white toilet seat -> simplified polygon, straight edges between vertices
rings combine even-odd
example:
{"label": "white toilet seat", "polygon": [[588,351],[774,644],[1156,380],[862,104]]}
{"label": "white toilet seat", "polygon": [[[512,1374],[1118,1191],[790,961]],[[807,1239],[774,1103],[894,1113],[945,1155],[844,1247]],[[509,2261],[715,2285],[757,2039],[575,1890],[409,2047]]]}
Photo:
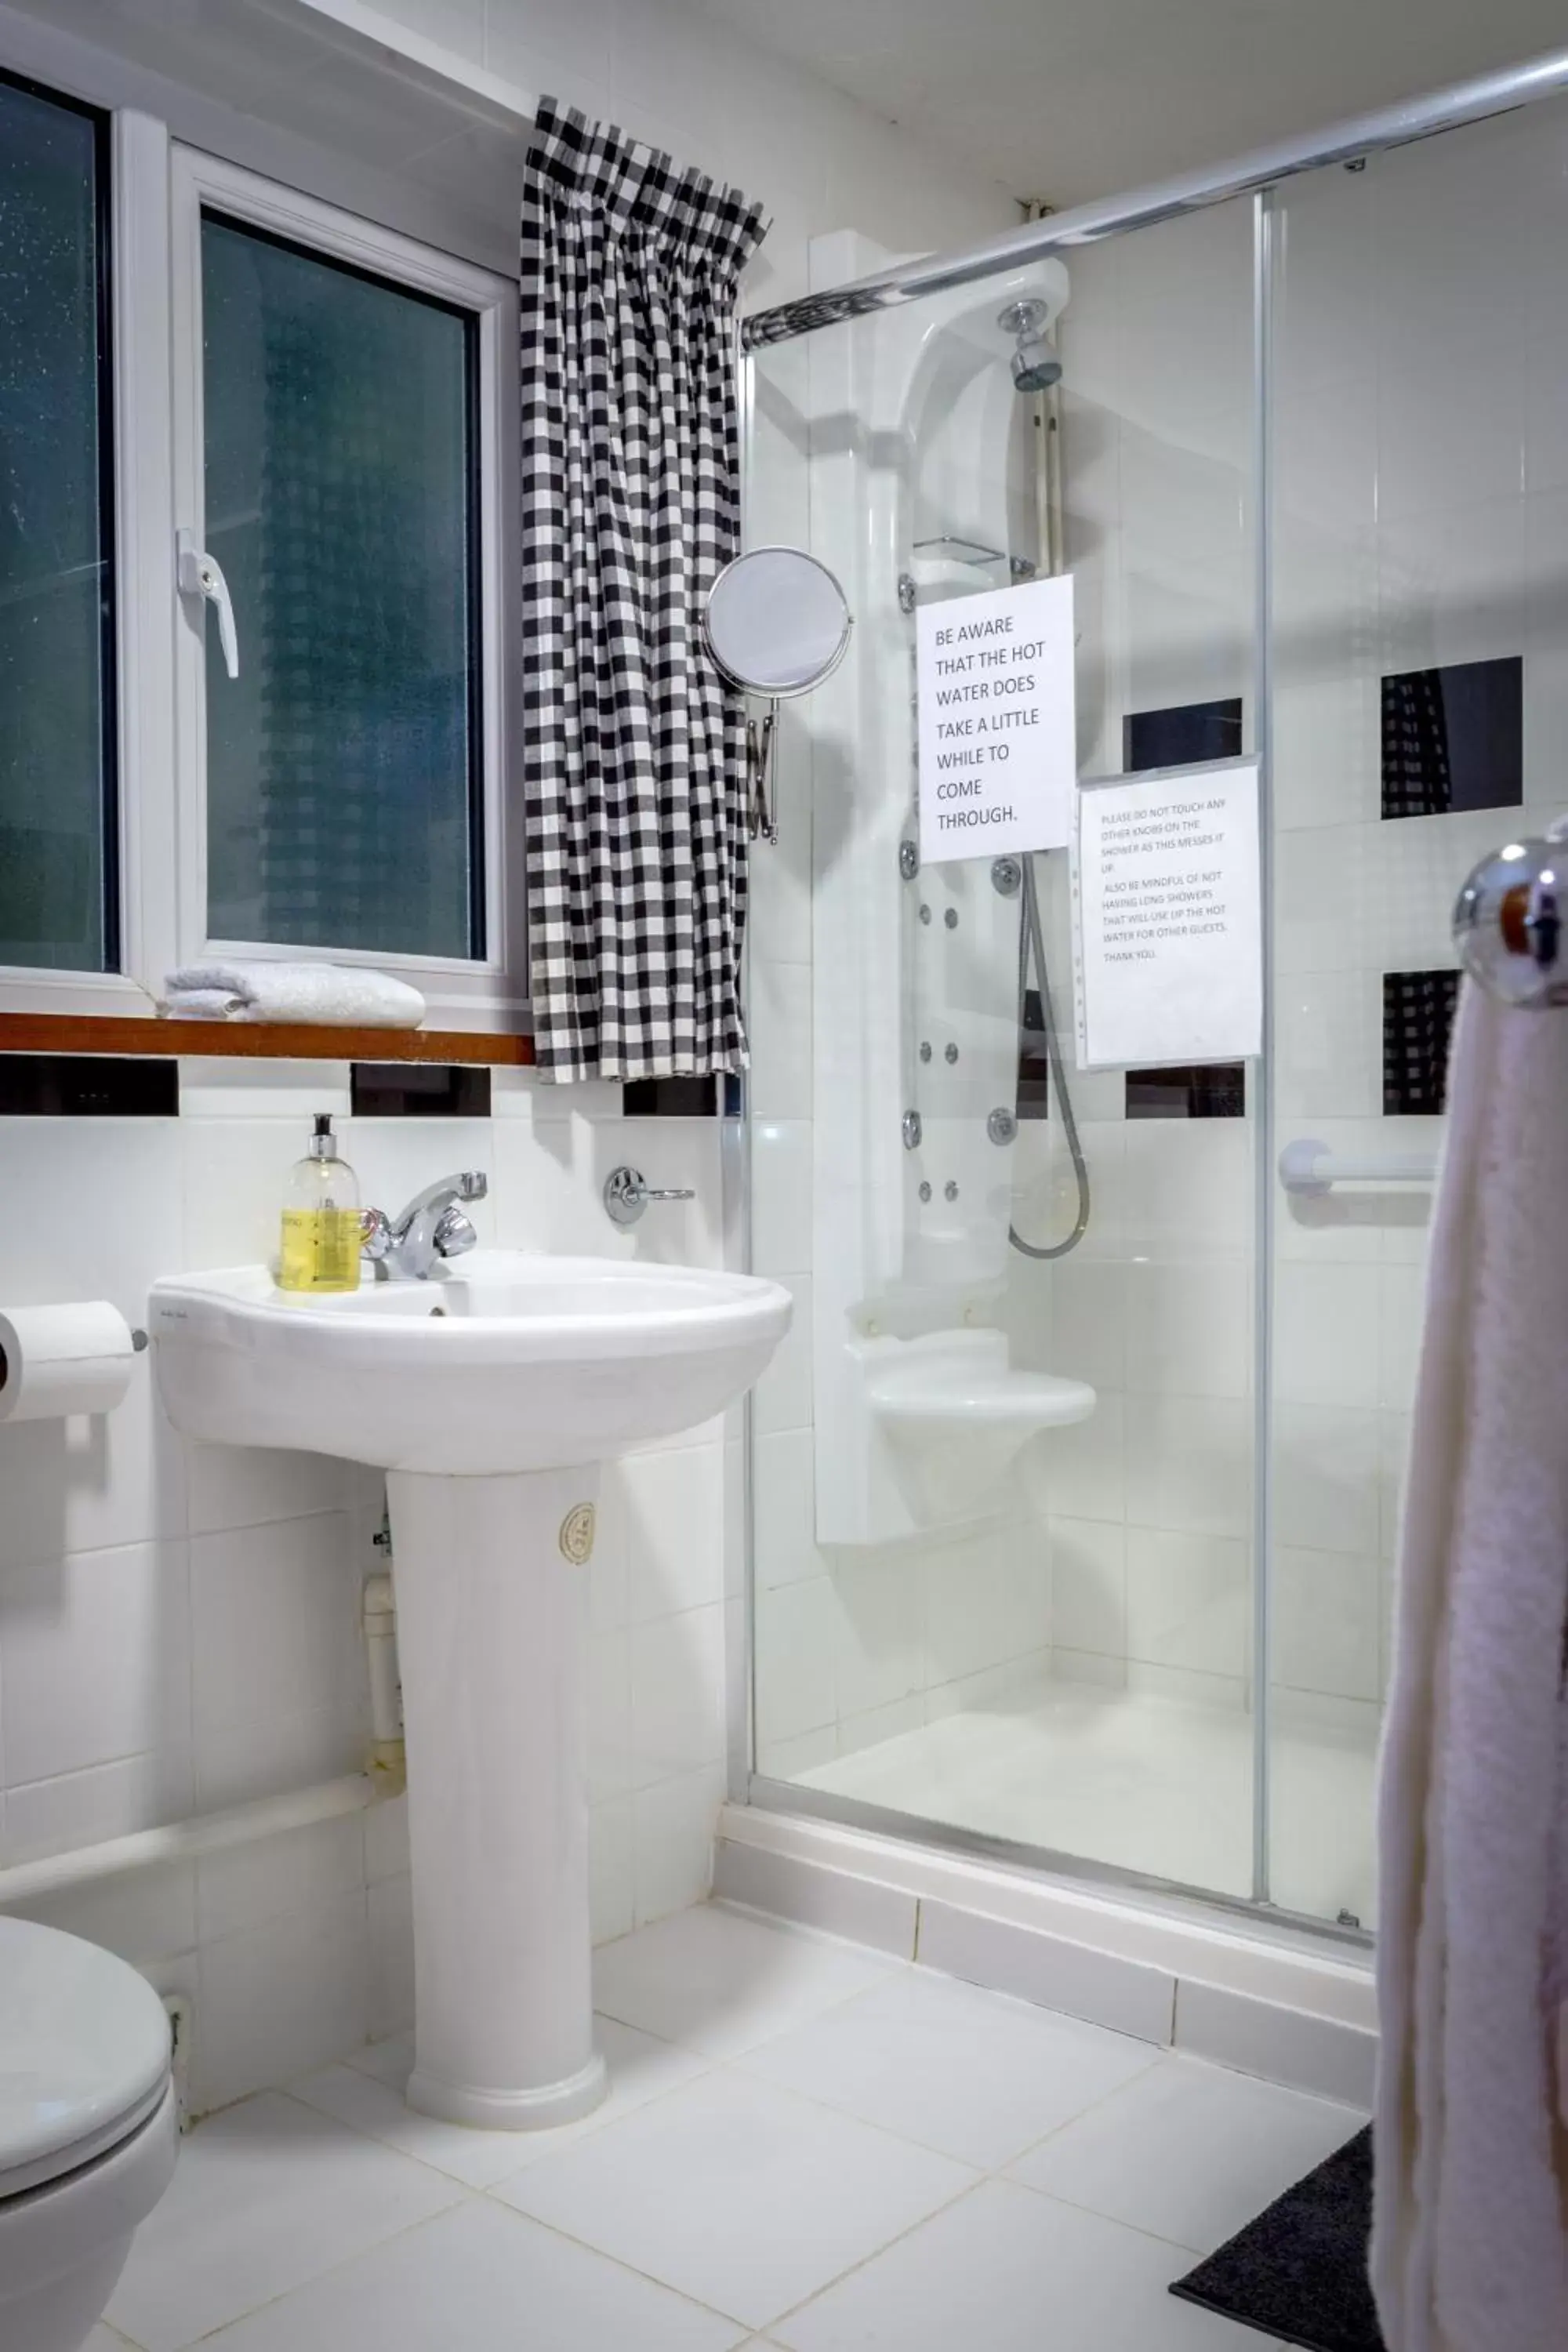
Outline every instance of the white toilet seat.
{"label": "white toilet seat", "polygon": [[109,2305],[136,2231],[163,2195],[174,2170],[179,2139],[178,2110],[172,2083],[167,2081],[155,2109],[132,2132],[89,2164],[0,2201],[0,2341],[9,2352],[78,2352]]}
{"label": "white toilet seat", "polygon": [[0,1916],[0,2343],[7,2352],[79,2352],[110,2300],[137,2228],[161,2199],[174,2169],[179,2131],[166,2017],[156,1991],[128,1964],[82,1939],[31,1923]]}
{"label": "white toilet seat", "polygon": [[28,1921],[0,1916],[0,2204],[91,2162],[129,2137],[155,2112],[167,2086],[170,2070],[169,2023],[157,1993],[136,1970],[112,1954],[80,1938]]}

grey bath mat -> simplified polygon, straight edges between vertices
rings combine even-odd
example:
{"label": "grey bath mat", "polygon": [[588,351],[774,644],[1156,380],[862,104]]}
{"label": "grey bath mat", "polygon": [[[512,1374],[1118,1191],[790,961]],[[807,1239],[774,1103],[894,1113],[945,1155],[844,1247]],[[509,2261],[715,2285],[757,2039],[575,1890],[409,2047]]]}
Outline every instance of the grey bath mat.
{"label": "grey bath mat", "polygon": [[1171,2288],[1173,2294],[1310,2352],[1385,2352],[1366,2274],[1372,2209],[1372,2133],[1369,2126],[1284,2194],[1247,2227]]}

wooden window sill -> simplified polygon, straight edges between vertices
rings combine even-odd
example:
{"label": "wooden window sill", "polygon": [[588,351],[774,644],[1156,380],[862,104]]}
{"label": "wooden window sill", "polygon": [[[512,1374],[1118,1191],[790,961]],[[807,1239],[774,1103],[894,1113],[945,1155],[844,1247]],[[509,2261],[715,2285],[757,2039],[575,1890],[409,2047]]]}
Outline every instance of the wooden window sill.
{"label": "wooden window sill", "polygon": [[533,1038],[529,1034],[319,1024],[162,1020],[147,1017],[97,1017],[48,1013],[0,1015],[0,1052],[184,1057],[285,1058],[294,1060],[526,1066],[534,1064]]}

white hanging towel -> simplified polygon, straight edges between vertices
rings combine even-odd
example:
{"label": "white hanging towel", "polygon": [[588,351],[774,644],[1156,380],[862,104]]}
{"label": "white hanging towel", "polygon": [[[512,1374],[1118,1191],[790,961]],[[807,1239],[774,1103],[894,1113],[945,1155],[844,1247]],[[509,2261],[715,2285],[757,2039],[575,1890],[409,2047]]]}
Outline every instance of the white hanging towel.
{"label": "white hanging towel", "polygon": [[258,961],[191,964],[169,974],[161,1010],[169,1017],[413,1028],[423,1024],[426,1008],[423,995],[408,983],[374,969],[322,963]]}
{"label": "white hanging towel", "polygon": [[1568,1013],[1507,1009],[1465,982],[1456,1027],[1402,1539],[1394,1674],[1381,1767],[1378,1978],[1383,2042],[1376,2105],[1373,2281],[1389,2352],[1562,2352],[1568,2344],[1568,2260],[1558,2026],[1568,1979],[1568,1781],[1563,1690],[1568,1554]]}

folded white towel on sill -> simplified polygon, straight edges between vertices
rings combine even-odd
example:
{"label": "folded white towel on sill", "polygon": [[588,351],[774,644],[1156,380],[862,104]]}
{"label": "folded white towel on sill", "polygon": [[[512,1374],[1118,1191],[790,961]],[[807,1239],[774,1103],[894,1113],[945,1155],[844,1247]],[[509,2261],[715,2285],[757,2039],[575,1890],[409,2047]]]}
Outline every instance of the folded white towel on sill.
{"label": "folded white towel on sill", "polygon": [[374,969],[320,963],[258,961],[192,964],[169,974],[162,1010],[167,1017],[410,1028],[422,1024],[427,1009],[420,992],[403,981]]}

